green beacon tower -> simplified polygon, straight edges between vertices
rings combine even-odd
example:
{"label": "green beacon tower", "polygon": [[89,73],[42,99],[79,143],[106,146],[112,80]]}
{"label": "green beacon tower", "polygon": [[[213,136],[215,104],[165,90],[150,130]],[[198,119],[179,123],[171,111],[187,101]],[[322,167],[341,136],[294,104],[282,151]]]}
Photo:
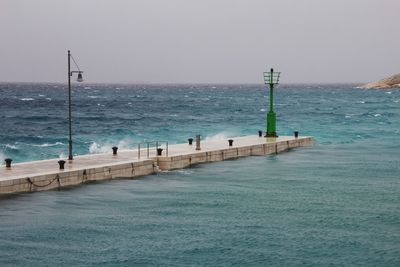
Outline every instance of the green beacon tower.
{"label": "green beacon tower", "polygon": [[272,69],[271,67],[270,72],[264,72],[264,81],[265,85],[269,85],[270,89],[270,94],[269,101],[270,99],[269,111],[267,114],[267,126],[266,133],[265,137],[277,137],[276,124],[276,115],[274,111],[273,110],[273,88],[279,84],[280,72],[274,72],[273,67]]}

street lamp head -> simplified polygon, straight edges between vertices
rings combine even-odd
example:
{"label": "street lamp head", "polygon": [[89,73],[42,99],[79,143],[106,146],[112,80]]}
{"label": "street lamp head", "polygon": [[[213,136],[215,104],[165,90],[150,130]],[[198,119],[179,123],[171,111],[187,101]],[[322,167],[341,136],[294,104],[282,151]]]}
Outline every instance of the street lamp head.
{"label": "street lamp head", "polygon": [[272,69],[271,67],[270,72],[264,72],[264,82],[267,86],[267,84],[271,85],[275,85],[279,84],[280,72],[274,72],[273,67]]}
{"label": "street lamp head", "polygon": [[78,72],[77,81],[78,82],[83,82],[82,72]]}

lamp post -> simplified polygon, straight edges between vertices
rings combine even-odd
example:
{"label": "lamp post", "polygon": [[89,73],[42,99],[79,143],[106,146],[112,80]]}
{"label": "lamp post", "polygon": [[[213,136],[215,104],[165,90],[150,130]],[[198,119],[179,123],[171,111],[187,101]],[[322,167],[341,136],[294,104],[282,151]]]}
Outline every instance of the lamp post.
{"label": "lamp post", "polygon": [[264,72],[264,81],[265,85],[269,85],[270,89],[270,107],[269,111],[267,115],[267,124],[266,137],[277,137],[276,128],[276,115],[273,110],[273,92],[274,86],[278,85],[279,84],[280,72],[274,72],[273,67],[272,69],[271,67],[270,72]]}
{"label": "lamp post", "polygon": [[[74,72],[78,74],[77,78],[77,82],[82,82],[83,80],[82,73],[84,72],[80,70],[76,62],[72,56],[70,52],[70,50],[68,50],[68,114],[69,132],[69,136],[68,140],[69,146],[69,154],[68,158],[69,160],[73,160],[72,146],[72,115],[71,94],[71,78]],[[71,71],[70,65],[71,57],[73,61],[78,70],[79,71]]]}

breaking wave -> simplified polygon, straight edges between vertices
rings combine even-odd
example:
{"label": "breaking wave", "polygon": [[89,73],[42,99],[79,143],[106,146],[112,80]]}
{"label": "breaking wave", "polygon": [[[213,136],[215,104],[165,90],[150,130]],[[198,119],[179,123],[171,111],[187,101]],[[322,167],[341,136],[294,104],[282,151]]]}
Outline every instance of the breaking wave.
{"label": "breaking wave", "polygon": [[100,143],[93,141],[89,147],[89,153],[91,154],[108,153],[113,150],[112,149],[113,146],[117,146],[120,150],[127,149],[132,149],[134,144],[134,142],[133,140],[125,139],[120,141],[117,144],[115,143],[110,142]]}
{"label": "breaking wave", "polygon": [[46,143],[37,145],[33,144],[32,146],[39,147],[50,147],[59,145],[63,145],[63,143],[61,142],[57,142],[55,143]]}
{"label": "breaking wave", "polygon": [[208,136],[206,136],[205,141],[218,141],[227,139],[229,137],[233,136],[232,134],[225,132],[221,132],[214,135]]}

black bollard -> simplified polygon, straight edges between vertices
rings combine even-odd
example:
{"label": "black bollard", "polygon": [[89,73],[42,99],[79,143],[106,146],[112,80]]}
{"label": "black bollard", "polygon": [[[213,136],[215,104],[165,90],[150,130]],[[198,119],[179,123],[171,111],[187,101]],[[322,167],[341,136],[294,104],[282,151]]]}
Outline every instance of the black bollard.
{"label": "black bollard", "polygon": [[58,161],[59,167],[60,170],[64,170],[64,166],[66,162],[67,161],[61,160]]}
{"label": "black bollard", "polygon": [[299,132],[297,131],[294,132],[294,137],[297,138],[298,138]]}
{"label": "black bollard", "polygon": [[259,138],[260,137],[262,137],[262,131],[258,131]]}
{"label": "black bollard", "polygon": [[117,153],[118,147],[114,146],[113,148],[112,146],[113,154],[113,155],[117,155]]}
{"label": "black bollard", "polygon": [[162,154],[163,149],[161,148],[157,148],[157,156],[161,156]]}
{"label": "black bollard", "polygon": [[191,145],[193,144],[193,138],[189,138],[188,140],[188,144]]}
{"label": "black bollard", "polygon": [[233,141],[235,140],[229,139],[228,142],[229,142],[229,146],[232,146],[233,145]]}
{"label": "black bollard", "polygon": [[5,159],[6,166],[7,168],[11,168],[11,165],[12,159],[8,158]]}

